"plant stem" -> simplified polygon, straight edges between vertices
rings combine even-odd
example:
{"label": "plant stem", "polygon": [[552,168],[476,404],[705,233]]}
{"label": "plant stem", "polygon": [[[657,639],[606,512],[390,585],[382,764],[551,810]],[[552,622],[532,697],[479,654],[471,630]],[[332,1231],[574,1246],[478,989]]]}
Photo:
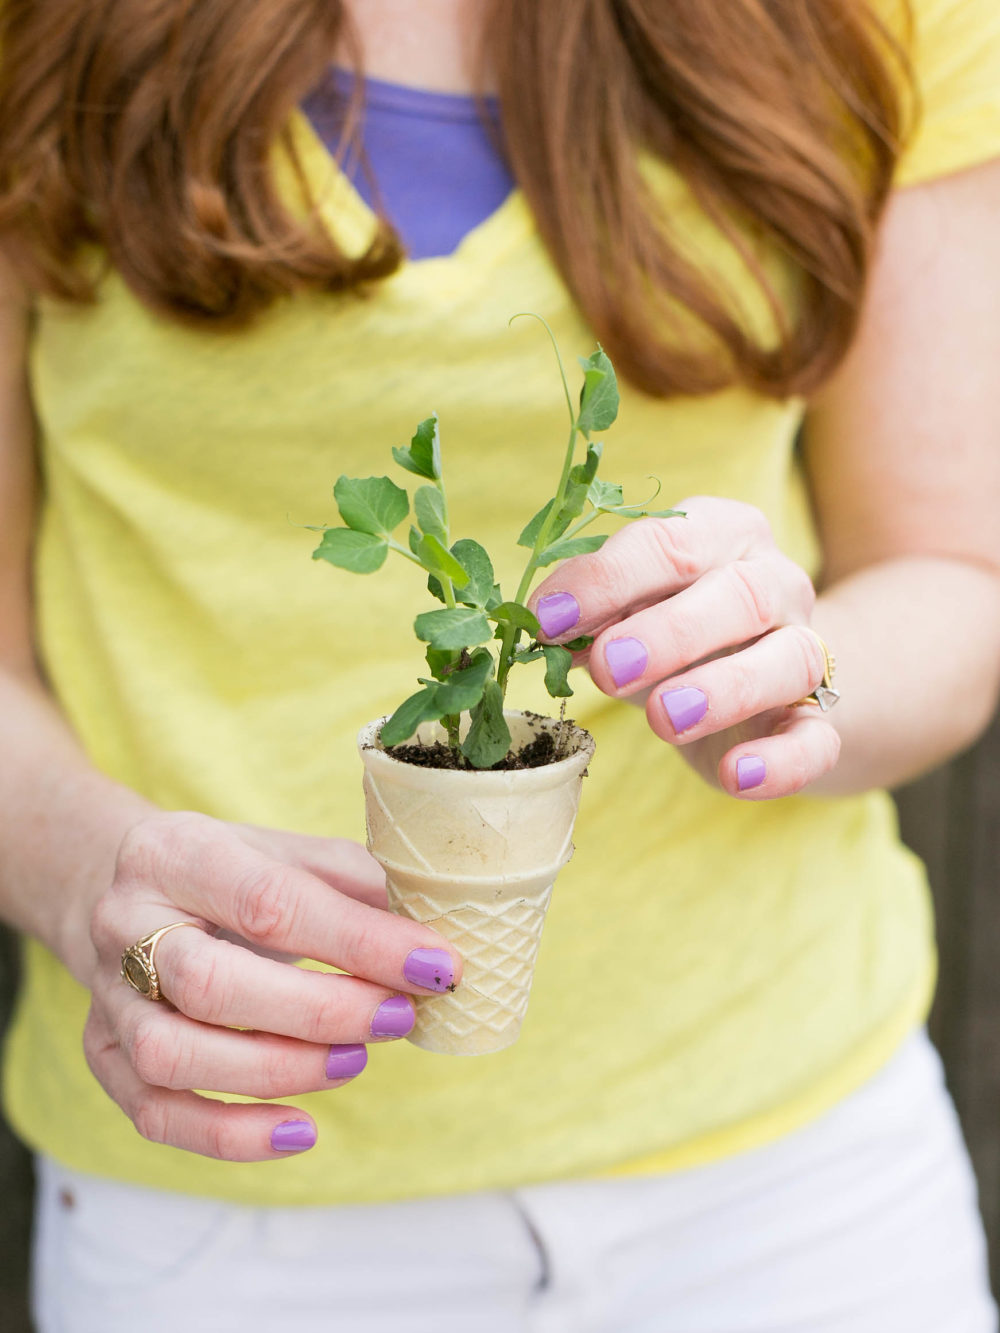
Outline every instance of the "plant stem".
{"label": "plant stem", "polygon": [[568,541],[577,535],[592,522],[606,511],[594,508],[591,513],[581,518],[579,522],[568,529],[563,535],[562,540]]}
{"label": "plant stem", "polygon": [[461,752],[459,732],[460,722],[460,716],[453,714],[444,716],[441,720],[443,726],[446,731],[450,749],[454,752],[461,767],[468,767]]}
{"label": "plant stem", "polygon": [[[514,601],[523,604],[537,569],[537,558],[547,545],[550,533],[564,502],[575,451],[576,437],[579,431],[563,363],[552,329],[544,318],[532,312],[518,312],[509,322],[521,317],[532,317],[542,324],[548,335],[555,354],[563,386],[570,423],[570,430],[557,492],[547,516],[541,525],[517,590]],[[497,682],[505,699],[507,679],[521,631],[508,625],[501,641],[497,674]]]}
{"label": "plant stem", "polygon": [[[442,517],[444,529],[443,545],[450,550],[450,526],[447,499],[444,483],[443,474],[434,479],[441,496],[442,506]],[[446,604],[451,609],[455,609],[456,603],[452,581],[444,575],[437,576],[441,584]]]}
{"label": "plant stem", "polygon": [[389,548],[403,556],[412,563],[417,564],[420,568],[425,568],[422,562],[408,549],[399,543],[391,536],[385,533],[381,534],[385,539]]}

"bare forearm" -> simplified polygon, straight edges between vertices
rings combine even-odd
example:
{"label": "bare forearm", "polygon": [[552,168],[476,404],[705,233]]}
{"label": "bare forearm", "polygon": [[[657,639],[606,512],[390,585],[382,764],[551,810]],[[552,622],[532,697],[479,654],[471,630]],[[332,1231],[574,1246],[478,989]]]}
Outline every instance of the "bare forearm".
{"label": "bare forearm", "polygon": [[996,706],[1000,677],[1000,575],[965,562],[942,557],[898,557],[853,573],[826,589],[817,601],[813,623],[837,658],[836,684],[843,697],[829,716],[843,738],[839,765],[809,789],[820,794],[845,794],[876,786],[894,786],[914,778],[970,745],[987,725]]}
{"label": "bare forearm", "polygon": [[0,669],[0,916],[13,926],[38,938],[59,956],[80,980],[87,979],[93,955],[87,927],[91,908],[112,879],[117,848],[125,831],[152,808],[141,798],[98,773],[87,760],[53,702],[35,677]]}

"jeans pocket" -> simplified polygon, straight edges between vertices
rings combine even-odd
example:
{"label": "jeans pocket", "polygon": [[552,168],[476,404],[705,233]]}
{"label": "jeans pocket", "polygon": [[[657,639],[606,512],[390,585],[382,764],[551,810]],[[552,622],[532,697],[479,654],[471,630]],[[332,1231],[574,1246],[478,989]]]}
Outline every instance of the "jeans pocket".
{"label": "jeans pocket", "polygon": [[[240,1243],[242,1219],[239,1210],[223,1203],[147,1189],[70,1171],[43,1157],[37,1160],[38,1188],[36,1206],[34,1273],[36,1318],[43,1333],[85,1333],[114,1330],[135,1327],[137,1314],[153,1296],[179,1284],[187,1285],[224,1250]],[[148,1320],[142,1315],[138,1323],[148,1331]]]}

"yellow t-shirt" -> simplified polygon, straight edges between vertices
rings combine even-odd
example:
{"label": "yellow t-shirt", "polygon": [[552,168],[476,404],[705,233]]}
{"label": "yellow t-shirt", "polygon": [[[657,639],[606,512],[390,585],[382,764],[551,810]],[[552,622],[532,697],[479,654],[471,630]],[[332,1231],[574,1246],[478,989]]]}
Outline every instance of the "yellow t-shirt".
{"label": "yellow t-shirt", "polygon": [[[148,313],[113,275],[93,309],[40,302],[30,358],[46,482],[36,570],[41,652],[58,698],[96,765],[161,805],[321,834],[364,838],[356,731],[406,694],[422,663],[408,626],[420,577],[401,560],[366,579],[310,561],[314,538],[298,525],[335,520],[333,479],[382,472],[422,415],[440,412],[454,533],[484,539],[510,586],[514,537],[558,475],[565,412],[549,349],[533,324],[506,325],[518,309],[543,313],[569,355],[593,344],[548,261],[518,192],[447,257],[408,263],[364,300],[314,296],[281,303],[240,335],[192,331]],[[642,711],[607,699],[581,678],[572,709],[598,740],[576,833],[577,854],[557,883],[522,1039],[504,1053],[474,1060],[430,1055],[403,1042],[374,1047],[366,1074],[344,1090],[294,1099],[317,1119],[320,1141],[310,1153],[264,1164],[223,1164],[143,1141],[90,1075],[80,1049],[87,996],[39,944],[27,942],[25,983],[6,1052],[6,1112],[27,1141],[75,1168],[155,1186],[272,1205],[377,1200],[606,1173],[657,1170],[709,1160],[788,1131],[839,1099],[882,1064],[928,1008],[934,965],[930,912],[922,868],[898,843],[888,796],[739,803],[708,788],[648,730]],[[702,400],[662,403],[626,387],[602,472],[639,499],[658,475],[666,500],[703,492],[734,496],[764,508],[785,551],[814,568],[816,544],[793,447],[803,408],[733,389]],[[927,120],[900,173],[910,183],[1000,154],[1000,18],[992,0],[933,0],[922,5],[919,61]],[[324,205],[331,227],[361,239],[372,219],[300,118],[294,128],[311,178],[330,183]],[[683,214],[699,246],[713,248],[708,226],[689,206]],[[512,702],[546,707],[537,677]],[[478,462],[490,457],[487,493],[475,492]]]}

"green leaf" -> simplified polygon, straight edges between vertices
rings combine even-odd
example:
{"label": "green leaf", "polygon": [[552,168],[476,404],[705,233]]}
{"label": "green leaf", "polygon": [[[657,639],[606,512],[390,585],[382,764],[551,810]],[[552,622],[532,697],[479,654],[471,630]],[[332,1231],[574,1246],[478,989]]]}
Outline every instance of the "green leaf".
{"label": "green leaf", "polygon": [[609,428],[616,419],[619,405],[619,395],[615,373],[611,361],[599,346],[588,359],[578,358],[584,372],[584,383],[580,397],[580,406],[577,421],[578,429],[585,434]]}
{"label": "green leaf", "polygon": [[524,528],[517,540],[517,545],[527,548],[532,548],[545,520],[555,503],[554,497],[546,503],[532,518]]}
{"label": "green leaf", "polygon": [[575,518],[582,514],[589,492],[589,484],[582,482],[568,484],[565,497],[556,522],[553,526],[553,531],[549,534],[550,540],[557,536],[561,535]]}
{"label": "green leaf", "polygon": [[401,743],[411,737],[422,722],[440,719],[444,714],[436,702],[437,687],[427,687],[411,696],[400,705],[384,725],[380,734],[381,743],[387,747]]}
{"label": "green leaf", "polygon": [[594,641],[594,636],[582,635],[561,645],[571,652],[580,652],[590,647]]}
{"label": "green leaf", "polygon": [[[554,498],[535,514],[523,530],[517,540],[517,544],[522,547],[533,548],[544,523],[555,502]],[[569,525],[572,519],[561,512],[554,522],[548,535],[551,542],[563,534]]]}
{"label": "green leaf", "polygon": [[541,645],[535,644],[535,645],[520,649],[515,652],[513,656],[514,661],[518,663],[529,663],[543,656],[543,649]]}
{"label": "green leaf", "polygon": [[490,615],[498,621],[511,625],[518,629],[526,631],[534,638],[540,631],[539,622],[533,613],[521,603],[510,601],[505,601],[491,611]]}
{"label": "green leaf", "polygon": [[414,629],[417,637],[441,649],[469,647],[487,642],[492,636],[492,629],[484,614],[479,610],[468,608],[450,608],[422,613],[415,618]]}
{"label": "green leaf", "polygon": [[565,648],[557,645],[542,645],[545,658],[545,688],[552,698],[570,697],[574,694],[567,680],[568,672],[572,664],[572,653]]}
{"label": "green leaf", "polygon": [[441,476],[441,461],[437,414],[420,422],[408,448],[392,448],[393,456],[398,463],[407,470],[430,480],[438,480]]}
{"label": "green leaf", "polygon": [[491,678],[494,664],[492,656],[487,650],[479,650],[473,657],[469,665],[448,675],[444,682],[437,688],[435,698],[442,711],[442,715],[454,715],[474,708],[482,697],[486,683]]}
{"label": "green leaf", "polygon": [[421,538],[415,553],[425,568],[451,580],[456,586],[464,588],[469,578],[467,571],[455,557],[434,535],[428,534]]}
{"label": "green leaf", "polygon": [[319,546],[313,553],[313,558],[322,560],[357,573],[371,573],[380,568],[386,559],[388,545],[385,539],[368,533],[355,531],[349,528],[335,528],[326,531]]}
{"label": "green leaf", "polygon": [[495,576],[491,560],[486,550],[477,542],[471,539],[461,539],[452,544],[451,551],[469,577],[462,589],[461,601],[481,607],[485,606],[493,594]]}
{"label": "green leaf", "polygon": [[439,681],[444,680],[446,676],[457,664],[460,659],[460,650],[446,649],[439,649],[429,645],[425,653],[425,658],[432,675]]}
{"label": "green leaf", "polygon": [[503,714],[503,694],[495,680],[489,680],[486,684],[482,698],[472,711],[472,725],[461,747],[462,751],[474,767],[481,769],[489,768],[503,759],[508,752],[511,742],[511,735]]}
{"label": "green leaf", "polygon": [[536,563],[541,567],[572,556],[594,552],[600,548],[608,538],[608,534],[595,535],[572,538],[548,547],[539,556]]}
{"label": "green leaf", "polygon": [[584,462],[573,467],[569,475],[569,479],[572,483],[576,483],[588,485],[594,480],[603,450],[603,444],[599,442],[588,442],[586,458]]}
{"label": "green leaf", "polygon": [[342,475],[334,486],[334,494],[342,519],[348,527],[360,532],[375,534],[390,534],[409,514],[409,501],[406,491],[396,485],[387,477],[373,477],[355,480]]}
{"label": "green leaf", "polygon": [[409,529],[408,540],[409,548],[414,555],[418,555],[418,549],[422,536],[420,530],[412,524]]}
{"label": "green leaf", "polygon": [[622,485],[599,480],[593,480],[588,493],[588,498],[593,506],[598,509],[614,509],[621,506],[623,502],[623,490]]}
{"label": "green leaf", "polygon": [[438,487],[433,485],[426,485],[418,488],[414,495],[414,509],[418,525],[424,534],[436,536],[444,544],[447,534],[444,497]]}

